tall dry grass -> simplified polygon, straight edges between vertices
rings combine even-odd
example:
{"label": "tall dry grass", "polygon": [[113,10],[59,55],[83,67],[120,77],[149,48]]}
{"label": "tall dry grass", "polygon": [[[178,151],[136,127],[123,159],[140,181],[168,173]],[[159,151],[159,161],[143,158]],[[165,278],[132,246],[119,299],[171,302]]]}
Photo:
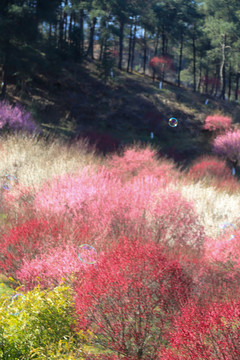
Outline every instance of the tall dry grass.
{"label": "tall dry grass", "polygon": [[234,224],[236,227],[240,227],[240,198],[238,193],[232,194],[231,195],[222,189],[220,190],[212,186],[210,186],[204,181],[200,181],[196,183],[191,183],[187,184],[183,181],[184,182],[179,182],[177,186],[182,195],[189,201],[193,201],[195,210],[199,216],[202,225],[204,226],[206,234],[211,237],[217,237],[219,231],[219,227],[221,223],[226,223],[226,222]]}
{"label": "tall dry grass", "polygon": [[46,181],[50,180],[56,176],[60,176],[67,173],[73,173],[82,169],[89,164],[93,168],[102,163],[102,159],[98,156],[96,154],[94,150],[89,150],[87,142],[83,140],[69,146],[63,141],[53,137],[46,141],[43,137],[27,135],[17,134],[5,136],[0,138],[0,154],[1,158],[0,165],[0,176],[7,174],[15,175],[22,186],[30,187],[32,189],[36,188]]}

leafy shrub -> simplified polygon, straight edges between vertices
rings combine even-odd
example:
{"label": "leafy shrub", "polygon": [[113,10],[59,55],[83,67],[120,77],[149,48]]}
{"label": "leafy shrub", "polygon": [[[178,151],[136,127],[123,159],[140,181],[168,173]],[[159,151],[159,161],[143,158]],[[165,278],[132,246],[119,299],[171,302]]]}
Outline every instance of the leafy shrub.
{"label": "leafy shrub", "polygon": [[227,359],[232,360],[238,359],[240,355],[239,343],[240,333],[240,307],[239,302],[234,301],[226,303],[215,302],[202,306],[192,302],[181,310],[181,315],[174,321],[174,330],[169,332],[169,336],[167,338],[170,343],[168,348],[161,351],[158,360],[193,360],[202,359],[217,360],[215,359],[223,360]]}
{"label": "leafy shrub", "polygon": [[123,238],[99,260],[97,268],[86,268],[80,274],[75,286],[76,294],[76,310],[80,313],[79,328],[91,327],[95,335],[99,336],[99,342],[107,348],[117,351],[131,359],[135,357],[143,359],[156,359],[156,346],[162,341],[162,337],[168,325],[172,315],[179,309],[180,305],[186,302],[191,293],[192,280],[182,270],[179,263],[167,259],[159,245],[150,241],[133,240]]}
{"label": "leafy shrub", "polygon": [[216,137],[213,143],[213,152],[228,159],[233,162],[237,163],[240,159],[240,130],[235,130],[237,131],[229,131],[223,135],[220,135]]}
{"label": "leafy shrub", "polygon": [[215,131],[219,131],[226,130],[230,128],[232,123],[232,119],[228,117],[215,114],[216,115],[208,116],[206,117],[204,127],[203,125],[203,129],[215,132]]}
{"label": "leafy shrub", "polygon": [[225,162],[221,160],[216,157],[208,156],[204,156],[199,159],[197,159],[194,165],[192,165],[188,172],[188,175],[191,179],[196,181],[201,180],[205,177],[210,178],[216,178],[220,180],[226,179],[230,179],[232,177],[230,169],[227,166]]}
{"label": "leafy shrub", "polygon": [[0,358],[16,360],[23,359],[30,359],[30,352],[34,349],[41,349],[43,353],[48,351],[47,348],[54,345],[58,348],[58,344],[61,339],[63,342],[65,337],[75,338],[74,345],[80,346],[80,338],[75,331],[75,321],[73,317],[73,309],[72,292],[70,288],[65,286],[60,286],[51,291],[41,291],[37,288],[30,292],[24,294],[25,298],[17,300],[12,304],[9,297],[3,295],[0,299],[0,341],[1,345],[0,350]]}
{"label": "leafy shrub", "polygon": [[0,104],[0,129],[4,129],[8,128],[14,130],[22,130],[30,132],[34,132],[38,130],[39,130],[30,113],[25,111],[21,105],[11,105],[5,101],[1,101]]}

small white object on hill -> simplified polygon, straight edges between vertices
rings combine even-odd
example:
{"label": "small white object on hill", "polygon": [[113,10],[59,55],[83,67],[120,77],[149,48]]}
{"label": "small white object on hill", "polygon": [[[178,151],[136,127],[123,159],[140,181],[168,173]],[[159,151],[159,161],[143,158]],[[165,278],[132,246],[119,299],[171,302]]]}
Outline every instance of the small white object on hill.
{"label": "small white object on hill", "polygon": [[113,74],[113,70],[111,68],[110,75],[111,77],[115,76]]}
{"label": "small white object on hill", "polygon": [[154,137],[154,133],[152,131],[150,136],[152,140]]}
{"label": "small white object on hill", "polygon": [[205,104],[206,106],[208,103],[209,99],[206,99]]}
{"label": "small white object on hill", "polygon": [[159,89],[162,89],[162,82],[163,81],[159,82]]}

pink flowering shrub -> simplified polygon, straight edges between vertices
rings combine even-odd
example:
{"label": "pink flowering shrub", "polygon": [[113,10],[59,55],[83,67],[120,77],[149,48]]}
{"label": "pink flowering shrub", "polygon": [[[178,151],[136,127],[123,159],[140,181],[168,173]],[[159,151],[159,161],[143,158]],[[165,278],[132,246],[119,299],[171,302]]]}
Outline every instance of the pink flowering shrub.
{"label": "pink flowering shrub", "polygon": [[207,116],[207,118],[205,120],[205,125],[204,123],[203,129],[215,132],[218,131],[226,130],[230,128],[232,124],[232,119],[229,117],[223,116],[216,114],[217,115]]}
{"label": "pink flowering shrub", "polygon": [[185,304],[191,293],[192,280],[186,275],[177,261],[171,261],[163,254],[160,246],[150,240],[147,242],[135,239],[122,238],[120,242],[104,255],[98,263],[98,268],[86,268],[81,272],[75,286],[76,295],[75,300],[76,310],[79,315],[79,328],[83,330],[90,327],[94,329],[95,335],[102,335],[100,342],[106,347],[121,353],[130,359],[137,357],[143,359],[156,359],[157,346],[161,340],[169,321],[182,305]]}
{"label": "pink flowering shrub", "polygon": [[72,244],[68,244],[60,247],[49,249],[47,253],[44,253],[33,259],[27,260],[23,260],[22,266],[16,273],[16,278],[23,284],[26,291],[33,289],[36,285],[40,285],[43,288],[48,288],[59,285],[63,279],[70,280],[72,276],[79,272],[80,268],[86,266],[95,266],[93,265],[87,265],[80,261],[77,255],[77,250],[76,246]]}
{"label": "pink flowering shrub", "polygon": [[114,169],[110,171],[100,167],[98,173],[86,169],[86,170],[74,176],[67,175],[45,184],[36,195],[35,202],[36,211],[40,214],[53,214],[70,219],[71,227],[77,231],[78,226],[87,228],[91,244],[96,245],[103,249],[108,246],[122,234],[133,237],[137,234],[146,237],[150,236],[157,241],[174,245],[176,250],[184,245],[195,252],[200,250],[204,235],[203,230],[198,221],[197,215],[191,205],[177,193],[166,191],[167,182],[163,172],[160,178],[144,175],[144,170],[141,163],[138,176],[131,177],[131,181],[121,183],[115,174]]}
{"label": "pink flowering shrub", "polygon": [[144,149],[133,149],[126,149],[123,154],[123,156],[114,155],[109,159],[108,163],[113,174],[119,178],[120,178],[122,182],[129,181],[131,178],[139,176],[139,177],[147,175],[148,176],[153,176],[157,178],[163,178],[169,182],[174,179],[178,178],[179,174],[175,167],[174,163],[169,161],[170,160],[162,159],[157,160],[157,152],[148,148]]}
{"label": "pink flowering shrub", "polygon": [[194,165],[191,166],[188,172],[188,176],[191,180],[195,180],[196,181],[201,180],[205,177],[221,180],[225,179],[229,179],[232,177],[231,172],[231,171],[224,161],[223,161],[216,157],[210,156],[204,156],[199,159],[196,160]]}
{"label": "pink flowering shrub", "polygon": [[203,226],[200,223],[193,205],[182,197],[180,193],[176,192],[168,192],[162,191],[159,197],[159,200],[151,210],[151,214],[153,219],[152,227],[153,231],[153,239],[158,242],[162,243],[171,254],[175,256],[180,253],[191,256],[198,254],[199,257],[202,252],[202,247],[204,240],[205,234]]}
{"label": "pink flowering shrub", "polygon": [[240,128],[239,130],[233,131],[229,131],[226,133],[222,135],[217,136],[214,141],[213,144],[213,152],[218,155],[222,156],[234,162],[234,161],[238,162],[240,159]]}
{"label": "pink flowering shrub", "polygon": [[20,105],[11,105],[5,101],[1,101],[0,104],[0,129],[3,129],[7,127],[13,130],[24,130],[30,132],[34,132],[40,129],[38,127],[36,124],[33,119],[31,114],[23,109]]}
{"label": "pink flowering shrub", "polygon": [[181,315],[175,319],[173,326],[166,338],[169,343],[168,347],[164,349],[163,346],[159,354],[158,360],[195,360],[200,359],[217,360],[237,360],[240,356],[239,342],[240,334],[240,305],[238,301],[224,302],[215,301],[204,305],[204,307],[196,303],[191,302],[181,309]]}

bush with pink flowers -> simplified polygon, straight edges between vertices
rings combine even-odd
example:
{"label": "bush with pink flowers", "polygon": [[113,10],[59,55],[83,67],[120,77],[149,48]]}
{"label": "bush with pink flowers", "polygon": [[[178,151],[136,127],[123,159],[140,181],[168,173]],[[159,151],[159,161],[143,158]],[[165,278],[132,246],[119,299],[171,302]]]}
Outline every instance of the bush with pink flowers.
{"label": "bush with pink flowers", "polygon": [[26,131],[31,133],[34,132],[39,131],[39,128],[35,122],[30,112],[28,112],[20,105],[11,105],[7,102],[5,101],[1,101],[0,104],[0,130],[4,130],[5,129]]}
{"label": "bush with pink flowers", "polygon": [[218,135],[215,139],[213,143],[213,152],[216,154],[226,158],[233,162],[234,162],[238,163],[240,159],[240,130],[235,130],[237,131],[229,131],[226,133],[222,135]]}
{"label": "bush with pink flowers", "polygon": [[188,177],[192,180],[198,181],[201,180],[206,177],[210,179],[210,178],[218,180],[229,179],[232,177],[231,172],[226,163],[226,162],[216,157],[210,156],[204,156],[202,157],[197,159],[193,165],[190,168],[188,172]]}
{"label": "bush with pink flowers", "polygon": [[215,115],[209,116],[206,117],[204,127],[203,125],[203,129],[208,130],[214,132],[224,131],[229,129],[231,127],[232,123],[232,119],[229,117],[223,116],[216,114]]}

